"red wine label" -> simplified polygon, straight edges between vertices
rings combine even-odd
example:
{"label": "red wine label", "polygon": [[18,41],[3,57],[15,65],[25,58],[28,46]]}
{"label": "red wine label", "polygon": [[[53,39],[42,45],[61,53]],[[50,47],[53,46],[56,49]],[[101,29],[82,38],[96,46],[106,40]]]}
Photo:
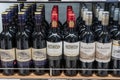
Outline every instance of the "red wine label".
{"label": "red wine label", "polygon": [[88,43],[80,42],[80,60],[83,62],[93,62],[95,59],[95,42],[93,43]]}
{"label": "red wine label", "polygon": [[62,41],[60,42],[48,42],[47,40],[47,54],[50,56],[61,56],[62,54]]}
{"label": "red wine label", "polygon": [[46,48],[38,49],[32,48],[32,59],[36,61],[41,61],[46,60]]}
{"label": "red wine label", "polygon": [[17,61],[22,62],[30,61],[31,59],[31,47],[30,49],[20,50],[21,49],[16,49],[16,55]]}
{"label": "red wine label", "polygon": [[120,40],[113,40],[113,42],[112,53],[112,57],[115,58],[120,58]]}
{"label": "red wine label", "polygon": [[5,61],[6,62],[15,60],[15,49],[14,48],[12,49],[0,49],[1,59],[1,61]]}
{"label": "red wine label", "polygon": [[111,57],[111,50],[112,42],[108,43],[103,43],[105,44],[97,42],[96,45],[96,61],[101,62],[109,62]]}
{"label": "red wine label", "polygon": [[79,42],[70,43],[68,42],[64,42],[64,55],[69,56],[78,56],[79,54]]}

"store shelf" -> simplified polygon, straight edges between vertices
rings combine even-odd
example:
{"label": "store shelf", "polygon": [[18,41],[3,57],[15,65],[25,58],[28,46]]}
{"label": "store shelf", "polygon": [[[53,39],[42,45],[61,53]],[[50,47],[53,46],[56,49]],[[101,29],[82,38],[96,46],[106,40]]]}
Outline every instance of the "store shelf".
{"label": "store shelf", "polygon": [[21,76],[17,74],[16,74],[12,76],[7,76],[0,74],[0,78],[5,79],[102,79],[106,80],[104,79],[109,80],[107,79],[111,80],[115,79],[116,80],[120,80],[120,77],[114,77],[110,75],[106,77],[99,77],[94,74],[93,76],[87,77],[82,76],[78,74],[77,76],[71,76],[73,77],[65,76],[63,73],[59,76],[49,76],[48,74],[42,75],[36,75],[32,73],[33,74],[31,74],[28,76]]}
{"label": "store shelf", "polygon": [[59,2],[65,3],[69,3],[67,2],[71,3],[75,2],[73,3],[84,2],[119,2],[120,0],[0,0],[0,3],[12,3],[25,2],[29,2],[29,3],[33,2],[37,2],[41,3],[39,2],[46,3],[52,3],[50,2],[55,3],[61,3]]}

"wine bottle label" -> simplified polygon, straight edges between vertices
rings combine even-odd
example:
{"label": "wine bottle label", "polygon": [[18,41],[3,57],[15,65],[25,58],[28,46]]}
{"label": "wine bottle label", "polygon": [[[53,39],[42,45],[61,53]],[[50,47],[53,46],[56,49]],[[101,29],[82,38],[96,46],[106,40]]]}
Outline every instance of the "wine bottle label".
{"label": "wine bottle label", "polygon": [[46,48],[38,49],[32,48],[32,59],[36,61],[41,61],[46,60]]}
{"label": "wine bottle label", "polygon": [[70,43],[68,42],[64,42],[64,55],[67,56],[78,56],[79,54],[79,42]]}
{"label": "wine bottle label", "polygon": [[112,53],[112,57],[115,58],[120,59],[120,40],[113,40],[113,42]]}
{"label": "wine bottle label", "polygon": [[48,42],[47,40],[47,54],[50,56],[61,56],[62,54],[62,41],[60,42]]}
{"label": "wine bottle label", "polygon": [[14,48],[12,49],[0,49],[1,61],[5,61],[6,62],[15,60],[15,49]]}
{"label": "wine bottle label", "polygon": [[95,59],[95,42],[93,43],[88,43],[80,42],[80,60],[83,62],[93,62]]}
{"label": "wine bottle label", "polygon": [[21,49],[16,49],[16,55],[17,61],[22,62],[30,61],[31,59],[31,47],[30,49],[20,50]]}
{"label": "wine bottle label", "polygon": [[111,57],[111,49],[112,43],[111,42],[109,43],[103,43],[105,44],[97,42],[96,45],[96,61],[101,62],[109,62]]}

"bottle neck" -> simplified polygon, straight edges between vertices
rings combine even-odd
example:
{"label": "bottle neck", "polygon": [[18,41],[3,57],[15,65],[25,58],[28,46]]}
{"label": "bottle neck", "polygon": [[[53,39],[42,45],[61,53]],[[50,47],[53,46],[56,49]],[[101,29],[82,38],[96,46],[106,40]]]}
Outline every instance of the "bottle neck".
{"label": "bottle neck", "polygon": [[56,33],[58,30],[58,21],[52,21],[52,32]]}
{"label": "bottle neck", "polygon": [[40,21],[40,23],[38,23],[36,21],[35,26],[36,24],[35,29],[36,32],[40,32],[42,28],[40,27],[42,26]]}
{"label": "bottle neck", "polygon": [[3,22],[3,32],[5,32],[9,31],[8,24],[7,20],[6,22]]}
{"label": "bottle neck", "polygon": [[69,32],[72,33],[75,31],[75,22],[74,21],[70,21],[69,23],[68,21],[69,27]]}
{"label": "bottle neck", "polygon": [[118,20],[114,20],[113,24],[114,22],[114,24],[118,24]]}
{"label": "bottle neck", "polygon": [[19,27],[18,31],[20,32],[24,32],[25,22],[25,20],[21,20],[19,23]]}
{"label": "bottle neck", "polygon": [[107,25],[103,25],[103,31],[105,32],[109,31],[107,29],[108,26]]}
{"label": "bottle neck", "polygon": [[90,32],[91,30],[91,25],[86,25],[86,30]]}

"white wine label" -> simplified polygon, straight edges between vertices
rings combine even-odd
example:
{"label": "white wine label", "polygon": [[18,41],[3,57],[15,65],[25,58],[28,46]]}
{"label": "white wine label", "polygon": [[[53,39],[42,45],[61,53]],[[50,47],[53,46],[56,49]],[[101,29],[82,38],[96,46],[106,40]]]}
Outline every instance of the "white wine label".
{"label": "white wine label", "polygon": [[9,50],[5,49],[0,49],[1,61],[5,61],[6,62],[15,60],[15,49],[14,48],[12,49],[7,49]]}
{"label": "white wine label", "polygon": [[80,60],[83,62],[93,62],[95,59],[95,42],[93,43],[88,43],[80,42]]}
{"label": "white wine label", "polygon": [[23,50],[17,49],[16,50],[16,55],[17,61],[24,62],[32,60],[31,59],[31,48]]}
{"label": "white wine label", "polygon": [[46,59],[46,48],[38,49],[32,48],[32,59],[36,61],[42,61]]}
{"label": "white wine label", "polygon": [[120,40],[113,40],[113,41],[112,54],[113,59],[114,58],[116,58],[120,59]]}
{"label": "white wine label", "polygon": [[64,42],[64,55],[69,56],[78,56],[79,54],[79,42],[70,43],[68,42]]}
{"label": "white wine label", "polygon": [[111,52],[112,42],[108,43],[103,43],[105,44],[97,42],[96,45],[96,61],[101,62],[109,62],[111,57]]}
{"label": "white wine label", "polygon": [[62,55],[62,41],[60,42],[48,42],[47,40],[47,54],[50,56],[58,56]]}

